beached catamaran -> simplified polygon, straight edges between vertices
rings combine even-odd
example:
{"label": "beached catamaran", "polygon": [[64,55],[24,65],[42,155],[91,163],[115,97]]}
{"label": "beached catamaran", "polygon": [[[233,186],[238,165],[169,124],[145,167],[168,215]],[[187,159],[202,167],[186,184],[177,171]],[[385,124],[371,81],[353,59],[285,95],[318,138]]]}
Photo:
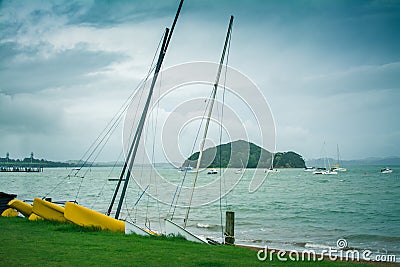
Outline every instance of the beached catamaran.
{"label": "beached catamaran", "polygon": [[[165,30],[161,46],[147,98],[131,143],[127,152],[126,158],[107,212],[104,214],[80,205],[76,201],[66,201],[64,207],[40,198],[35,198],[32,205],[19,200],[14,200],[8,204],[10,206],[32,220],[41,219],[64,222],[71,222],[81,226],[92,227],[118,232],[133,233],[141,235],[153,235],[157,234],[148,228],[143,228],[132,222],[120,219],[121,210],[125,197],[139,145],[153,93],[154,88],[169,44],[181,10],[184,0],[181,0],[178,7],[171,29],[167,28]],[[231,16],[225,41],[214,85],[212,90],[206,123],[201,144],[200,151],[195,172],[195,176],[189,199],[183,227],[177,224],[171,218],[165,220],[165,225],[166,235],[182,236],[191,241],[198,242],[215,244],[215,241],[203,238],[190,233],[186,228],[189,219],[190,209],[197,180],[211,116],[222,70],[230,40],[233,21],[233,16]],[[119,194],[119,199],[114,218],[110,217]],[[145,189],[140,197],[147,191]],[[82,167],[87,163],[87,159],[82,166]],[[79,172],[81,168],[75,170]]]}
{"label": "beached catamaran", "polygon": [[230,40],[231,33],[233,21],[233,16],[231,16],[225,41],[217,73],[216,78],[211,95],[210,102],[206,119],[205,127],[200,145],[199,154],[197,161],[194,177],[193,184],[191,190],[187,208],[183,226],[181,226],[169,219],[166,219],[165,222],[166,236],[170,235],[181,236],[191,241],[196,242],[205,243],[209,243],[209,241],[201,237],[195,235],[187,230],[186,228],[188,220],[194,192],[200,168],[205,143],[207,136],[209,125],[217,91],[221,73],[223,64],[224,63],[226,51]]}
{"label": "beached catamaran", "polygon": [[[155,233],[148,229],[144,229],[130,222],[119,220],[120,213],[131,174],[132,167],[135,160],[136,154],[148,111],[154,88],[156,82],[169,44],[180,13],[184,0],[181,0],[178,7],[171,29],[166,28],[164,34],[161,47],[159,54],[150,88],[144,108],[137,128],[133,140],[131,144],[110,205],[106,214],[103,214],[72,202],[67,201],[63,207],[40,198],[35,198],[32,205],[22,201],[14,199],[8,205],[18,211],[25,216],[31,219],[43,219],[64,222],[69,221],[81,226],[97,227],[106,230],[129,233],[134,233],[142,235],[150,235]],[[115,218],[110,217],[118,192],[123,181],[124,181],[122,190],[115,215]]]}
{"label": "beached catamaran", "polygon": [[[84,226],[99,226],[106,229],[128,233],[135,233],[141,235],[153,235],[155,233],[149,229],[145,229],[138,226],[132,222],[119,220],[121,210],[131,175],[131,171],[135,160],[139,144],[142,134],[151,100],[156,82],[175,27],[183,4],[183,0],[181,0],[172,25],[171,30],[167,27],[165,30],[161,48],[156,65],[153,78],[151,84],[144,108],[134,136],[129,148],[124,165],[122,170],[115,190],[109,207],[105,215],[81,206],[75,203],[67,202],[65,215],[67,219],[77,224]],[[110,217],[111,213],[119,191],[121,187],[123,181],[123,186],[114,219]]]}

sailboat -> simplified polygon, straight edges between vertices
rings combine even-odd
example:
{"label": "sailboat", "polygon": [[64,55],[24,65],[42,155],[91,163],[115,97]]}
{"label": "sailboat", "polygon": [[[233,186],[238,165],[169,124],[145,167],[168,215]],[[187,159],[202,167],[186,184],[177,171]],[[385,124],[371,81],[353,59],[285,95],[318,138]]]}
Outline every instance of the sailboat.
{"label": "sailboat", "polygon": [[280,171],[278,169],[274,169],[273,166],[274,166],[273,164],[274,160],[274,156],[272,156],[271,165],[269,169],[265,170],[265,173],[276,173]]}
{"label": "sailboat", "polygon": [[225,41],[219,65],[215,82],[213,88],[211,96],[202,139],[200,144],[199,155],[197,161],[194,177],[193,183],[190,194],[183,227],[174,222],[170,219],[165,219],[165,225],[166,235],[181,236],[185,238],[190,241],[202,243],[206,243],[215,244],[215,241],[204,238],[196,235],[187,230],[186,227],[188,222],[190,210],[192,202],[194,190],[199,173],[205,143],[207,136],[210,121],[216,95],[217,91],[223,63],[225,59],[225,55],[228,45],[230,39],[233,21],[233,16],[231,16]]}
{"label": "sailboat", "polygon": [[[131,222],[120,220],[120,214],[129,180],[131,176],[131,172],[142,133],[154,88],[156,82],[176,24],[183,4],[183,0],[181,0],[178,7],[171,29],[166,28],[163,36],[162,43],[157,62],[155,67],[154,74],[144,108],[132,142],[128,152],[110,205],[106,214],[87,208],[78,204],[74,201],[67,201],[63,207],[44,199],[36,198],[34,200],[33,205],[15,199],[9,202],[8,205],[28,217],[59,221],[64,222],[68,221],[76,224],[82,226],[98,227],[104,230],[109,230],[117,232],[134,233],[141,235],[151,235],[156,234],[149,229],[144,229]],[[119,192],[122,182],[124,182],[114,219],[110,217],[114,203]]]}
{"label": "sailboat", "polygon": [[343,172],[347,171],[347,169],[342,167],[340,167],[340,158],[339,147],[337,144],[337,163],[333,165],[331,170],[334,171],[338,171]]}
{"label": "sailboat", "polygon": [[[154,89],[163,61],[182,7],[184,0],[181,0],[170,31],[168,27],[165,30],[163,40],[149,91],[135,134],[131,143],[115,190],[109,207],[105,215],[78,205],[74,203],[66,203],[66,211],[65,215],[67,219],[77,224],[86,226],[89,225],[99,226],[103,228],[118,231],[123,231],[128,234],[131,233],[135,233],[141,235],[155,235],[156,233],[147,228],[142,228],[132,222],[120,220],[120,215],[131,175],[131,173],[142,134]],[[114,218],[108,217],[112,214],[113,207],[122,184],[124,182]],[[143,190],[142,196],[145,192]]]}
{"label": "sailboat", "polygon": [[313,173],[313,174],[320,175],[336,175],[338,174],[335,170],[331,169],[329,160],[327,156],[326,157],[325,146],[325,141],[323,145],[324,155],[325,153],[324,160],[324,167],[317,168]]}

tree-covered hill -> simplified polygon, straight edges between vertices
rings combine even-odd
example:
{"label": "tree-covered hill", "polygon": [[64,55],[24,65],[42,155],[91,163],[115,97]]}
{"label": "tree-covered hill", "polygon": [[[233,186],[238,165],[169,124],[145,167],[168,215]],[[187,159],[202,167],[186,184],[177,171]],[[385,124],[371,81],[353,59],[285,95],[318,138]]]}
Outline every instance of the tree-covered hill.
{"label": "tree-covered hill", "polygon": [[275,154],[274,159],[274,167],[281,168],[304,168],[305,166],[305,162],[301,155],[291,151],[287,152],[279,152]]}
{"label": "tree-covered hill", "polygon": [[[271,168],[272,153],[250,142],[239,140],[225,144],[224,144],[204,150],[202,160],[200,166],[202,168],[220,168],[218,167],[227,168]],[[305,168],[305,163],[301,155],[291,151],[289,152],[279,152],[274,155],[274,167],[283,168]],[[192,155],[184,162],[183,167],[191,166],[192,167],[196,167],[197,160],[199,156],[199,152],[197,152]]]}

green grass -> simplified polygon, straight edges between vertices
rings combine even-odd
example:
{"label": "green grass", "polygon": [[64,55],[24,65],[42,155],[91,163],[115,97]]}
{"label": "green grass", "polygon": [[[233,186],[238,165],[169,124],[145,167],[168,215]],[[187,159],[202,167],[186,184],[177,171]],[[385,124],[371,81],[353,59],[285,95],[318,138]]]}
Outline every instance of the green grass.
{"label": "green grass", "polygon": [[189,242],[180,238],[146,237],[99,231],[95,229],[82,228],[71,224],[62,224],[54,222],[36,221],[29,221],[23,218],[8,218],[0,217],[0,266],[372,266],[358,263],[324,261],[320,262],[286,262],[272,261],[260,262],[257,258],[257,251],[243,248],[228,246],[213,246]]}

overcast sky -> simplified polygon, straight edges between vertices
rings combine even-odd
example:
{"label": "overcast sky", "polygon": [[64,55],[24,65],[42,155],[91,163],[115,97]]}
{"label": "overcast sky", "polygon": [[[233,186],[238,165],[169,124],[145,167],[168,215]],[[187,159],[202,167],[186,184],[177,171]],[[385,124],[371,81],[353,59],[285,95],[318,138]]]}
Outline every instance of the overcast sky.
{"label": "overcast sky", "polygon": [[[185,0],[163,67],[191,61],[218,62],[230,14],[235,16],[229,59],[229,65],[245,74],[261,89],[271,108],[276,123],[276,147],[278,151],[293,150],[308,159],[321,157],[323,142],[328,156],[335,157],[338,143],[342,159],[355,159],[373,156],[400,156],[400,1],[219,1]],[[9,152],[11,158],[23,158],[34,152],[36,158],[55,160],[79,159],[146,74],[165,27],[171,26],[179,0],[160,1],[0,1],[0,157]],[[115,160],[121,149],[122,130],[118,130],[101,160]]]}

